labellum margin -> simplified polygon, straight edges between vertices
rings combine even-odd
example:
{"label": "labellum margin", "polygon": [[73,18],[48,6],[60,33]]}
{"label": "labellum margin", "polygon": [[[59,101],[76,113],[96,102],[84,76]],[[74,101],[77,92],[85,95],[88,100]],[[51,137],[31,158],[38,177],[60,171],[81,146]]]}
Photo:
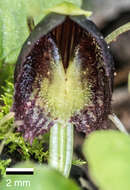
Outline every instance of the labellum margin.
{"label": "labellum margin", "polygon": [[71,123],[75,126],[77,130],[87,134],[92,131],[98,129],[103,129],[107,128],[107,117],[111,110],[111,100],[113,84],[113,60],[107,45],[102,36],[93,22],[89,20],[84,16],[67,16],[51,13],[42,20],[34,29],[24,44],[16,64],[15,75],[15,89],[13,109],[15,113],[15,120],[18,125],[18,131],[22,132],[25,139],[31,143],[36,136],[46,133],[56,122],[65,123]]}

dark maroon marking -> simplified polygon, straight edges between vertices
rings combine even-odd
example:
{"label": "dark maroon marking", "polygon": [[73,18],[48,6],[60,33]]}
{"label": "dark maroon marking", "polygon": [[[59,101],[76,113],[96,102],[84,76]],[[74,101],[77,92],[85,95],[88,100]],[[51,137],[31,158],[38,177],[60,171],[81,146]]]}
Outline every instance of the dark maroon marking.
{"label": "dark maroon marking", "polygon": [[[90,33],[86,32],[85,32],[82,37],[79,43],[77,48],[79,48],[78,55],[78,59],[82,66],[82,71],[86,71],[88,68],[87,80],[91,86],[91,104],[87,106],[85,106],[83,110],[82,109],[78,115],[72,116],[70,121],[75,125],[77,130],[83,132],[87,134],[92,131],[98,129],[103,129],[107,128],[107,117],[108,115],[111,111],[111,89],[110,89],[108,77],[105,75],[105,71],[104,67],[102,63],[104,62],[104,58],[101,47],[99,45],[95,38],[92,37]],[[84,75],[82,75],[82,81],[84,85],[86,79]]]}
{"label": "dark maroon marking", "polygon": [[62,58],[62,62],[65,70],[65,72],[67,68],[70,60],[73,57],[74,53],[75,46],[78,44],[79,40],[82,36],[82,32],[83,32],[82,28],[67,17],[66,16],[66,20],[63,23],[52,30],[52,34],[53,34],[57,45]]}
{"label": "dark maroon marking", "polygon": [[[49,130],[49,126],[53,124],[53,122],[47,114],[48,113],[44,114],[44,107],[41,111],[41,109],[36,107],[35,103],[38,97],[38,93],[40,89],[40,83],[43,79],[44,78],[49,78],[50,82],[51,80],[51,75],[47,76],[49,75],[47,73],[51,71],[51,69],[50,62],[52,58],[56,61],[55,58],[56,57],[55,52],[56,46],[50,35],[46,35],[48,36],[43,37],[38,41],[35,44],[32,50],[28,55],[24,63],[22,63],[21,71],[18,75],[15,85],[15,90],[14,99],[13,110],[15,113],[15,120],[17,121],[21,120],[23,121],[23,125],[19,126],[18,131],[19,131],[23,132],[25,139],[29,140],[31,142],[36,135],[37,137],[40,133],[39,131],[44,132],[42,131],[46,132]],[[35,121],[33,118],[34,116],[34,109],[38,109],[39,112],[37,117]],[[37,90],[37,93],[35,94],[33,99],[29,99],[34,90]],[[41,123],[39,127],[38,124],[41,119],[44,119],[42,123]],[[48,123],[48,129],[47,126],[44,130],[44,126]],[[38,77],[38,80],[36,80],[36,77]],[[50,120],[50,123],[47,122]],[[27,105],[30,104],[29,106]]]}

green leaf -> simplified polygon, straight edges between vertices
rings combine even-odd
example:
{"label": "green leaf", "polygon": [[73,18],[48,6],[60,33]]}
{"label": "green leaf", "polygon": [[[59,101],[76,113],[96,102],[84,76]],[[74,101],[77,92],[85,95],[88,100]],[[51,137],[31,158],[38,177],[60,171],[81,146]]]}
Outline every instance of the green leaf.
{"label": "green leaf", "polygon": [[[64,2],[63,0],[50,0],[52,1],[44,0],[11,0],[13,1],[7,0],[0,0],[0,69],[2,64],[1,60],[5,59],[5,63],[6,62],[14,63],[16,60],[19,53],[21,47],[23,43],[29,34],[27,26],[27,17],[31,15],[34,19],[36,25],[45,15],[44,10],[54,6],[57,4]],[[68,2],[72,2],[78,6],[82,5],[81,4],[81,0],[68,0]]]}
{"label": "green leaf", "polygon": [[84,145],[83,151],[88,161],[90,175],[97,185],[101,190],[129,190],[130,188],[130,137],[122,133],[114,131],[110,130],[112,131],[99,131],[95,132],[89,136]]}
{"label": "green leaf", "polygon": [[[20,168],[34,168],[34,175],[8,175],[2,179],[0,186],[2,190],[3,189],[16,190],[20,188],[23,190],[37,190],[35,189],[42,190],[67,190],[65,189],[71,190],[71,189],[75,190],[79,190],[79,188],[75,185],[73,181],[68,179],[64,177],[58,172],[47,167],[48,166],[41,165],[37,165],[33,163],[27,162],[16,165],[15,167]],[[11,185],[7,189],[7,183]],[[19,183],[19,187],[18,185]],[[8,180],[10,181],[7,181]],[[8,183],[9,182],[11,183]]]}
{"label": "green leaf", "polygon": [[47,14],[51,12],[62,14],[67,15],[85,15],[87,17],[91,16],[92,12],[90,11],[86,11],[82,9],[81,9],[77,6],[72,3],[66,2],[62,3],[57,5],[57,6],[47,9],[46,12]]}

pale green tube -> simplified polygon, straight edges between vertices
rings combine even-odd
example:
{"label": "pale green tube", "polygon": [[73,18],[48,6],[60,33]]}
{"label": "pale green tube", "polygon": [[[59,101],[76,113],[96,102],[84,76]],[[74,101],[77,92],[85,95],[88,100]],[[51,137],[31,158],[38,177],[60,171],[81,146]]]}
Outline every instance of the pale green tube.
{"label": "pale green tube", "polygon": [[66,177],[70,176],[69,175],[72,163],[73,149],[73,125],[69,123],[68,123],[65,125],[59,124],[61,123],[56,123],[50,130],[50,135],[49,152],[49,165],[53,168],[57,169],[59,171]]}

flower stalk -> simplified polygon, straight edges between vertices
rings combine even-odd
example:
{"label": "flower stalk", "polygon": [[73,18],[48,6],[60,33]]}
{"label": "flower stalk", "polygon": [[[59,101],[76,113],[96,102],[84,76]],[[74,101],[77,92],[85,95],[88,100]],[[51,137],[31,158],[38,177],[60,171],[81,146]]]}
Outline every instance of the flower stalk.
{"label": "flower stalk", "polygon": [[49,154],[49,165],[53,168],[57,169],[59,171],[66,177],[70,176],[69,175],[72,163],[73,147],[73,125],[69,123],[68,123],[65,125],[59,124],[61,123],[57,123],[50,129],[50,133]]}

